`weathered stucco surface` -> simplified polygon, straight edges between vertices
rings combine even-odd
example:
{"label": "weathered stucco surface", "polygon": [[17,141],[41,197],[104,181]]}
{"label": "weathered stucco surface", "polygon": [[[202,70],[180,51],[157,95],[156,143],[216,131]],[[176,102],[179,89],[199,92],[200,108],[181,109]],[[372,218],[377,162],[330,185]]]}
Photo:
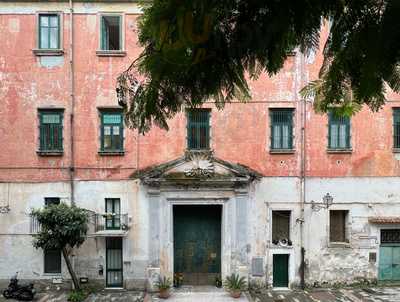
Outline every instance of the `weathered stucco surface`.
{"label": "weathered stucco surface", "polygon": [[[159,273],[172,275],[171,207],[174,203],[222,203],[224,208],[222,273],[226,275],[234,271],[271,285],[273,253],[289,254],[289,279],[291,286],[300,283],[301,243],[301,99],[297,91],[308,81],[316,78],[322,60],[321,51],[306,57],[299,53],[288,58],[281,72],[272,78],[262,75],[257,81],[251,82],[252,101],[246,104],[234,102],[219,112],[211,102],[204,106],[211,108],[211,146],[215,157],[232,164],[241,163],[264,176],[242,188],[201,187],[200,183],[183,186],[178,185],[155,189],[130,176],[140,169],[165,163],[183,156],[186,149],[186,118],[184,112],[169,120],[169,132],[154,127],[145,137],[125,128],[125,154],[121,156],[103,156],[98,153],[100,132],[99,107],[117,107],[115,91],[116,78],[142,51],[137,43],[137,19],[140,9],[133,3],[74,2],[74,82],[75,86],[74,137],[74,160],[71,164],[70,117],[72,111],[70,94],[69,41],[71,26],[68,2],[38,2],[28,3],[0,3],[0,36],[5,38],[0,45],[0,127],[1,146],[0,167],[0,207],[10,203],[11,212],[0,215],[0,280],[5,280],[18,270],[22,279],[50,279],[54,276],[43,275],[43,253],[31,247],[29,209],[43,206],[44,197],[61,197],[61,201],[71,202],[70,167],[74,167],[74,199],[78,205],[98,213],[104,212],[104,198],[121,198],[122,213],[128,213],[129,230],[123,240],[124,278],[126,288],[143,287],[147,279],[154,280]],[[314,113],[310,103],[306,104],[305,145],[304,245],[306,252],[306,283],[313,284],[352,282],[358,278],[377,278],[378,259],[375,263],[369,261],[369,253],[376,253],[379,260],[380,226],[368,224],[368,216],[400,216],[400,156],[392,151],[393,133],[392,108],[400,106],[400,96],[389,92],[387,105],[375,114],[365,108],[351,119],[351,153],[335,154],[327,153],[327,116]],[[64,108],[63,138],[64,152],[62,156],[48,157],[38,155],[38,108]],[[95,55],[99,45],[99,12],[124,12],[124,33],[125,57],[103,57]],[[37,12],[62,11],[62,56],[36,56],[32,50],[36,48]],[[269,152],[270,131],[269,108],[294,108],[294,154],[273,154]],[[74,263],[79,275],[104,283],[104,276],[99,275],[100,265],[105,266],[105,239],[90,234],[85,244],[75,252]],[[329,245],[329,212],[323,208],[317,212],[311,209],[311,201],[319,202],[328,191],[334,198],[332,209],[350,210],[349,245],[340,247]],[[293,247],[276,247],[271,242],[272,210],[291,210],[290,235]],[[252,258],[262,258],[263,276],[252,276],[251,267]],[[176,167],[170,172],[170,180],[182,172],[183,167]],[[69,278],[64,265],[61,277]],[[325,27],[321,44],[327,35]]]}

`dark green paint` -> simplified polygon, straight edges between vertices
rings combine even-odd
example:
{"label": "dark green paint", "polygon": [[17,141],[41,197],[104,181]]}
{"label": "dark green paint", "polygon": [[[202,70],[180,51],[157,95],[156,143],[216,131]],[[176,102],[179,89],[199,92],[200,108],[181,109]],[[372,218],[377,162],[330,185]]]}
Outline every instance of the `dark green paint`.
{"label": "dark green paint", "polygon": [[39,110],[39,123],[40,121],[39,129],[40,137],[39,135],[40,143],[40,151],[48,151],[59,152],[63,151],[63,112],[59,110]]}
{"label": "dark green paint", "polygon": [[188,149],[200,150],[205,149],[209,149],[210,133],[210,111],[203,109],[192,110],[188,111],[187,116],[188,120],[187,121],[187,140]]}
{"label": "dark green paint", "polygon": [[122,242],[122,238],[118,237],[107,237],[106,240],[106,287],[123,287],[123,271]]}
{"label": "dark green paint", "polygon": [[222,206],[216,205],[209,206],[195,205],[183,205],[179,206],[174,206],[173,210],[174,214],[174,273],[183,273],[184,277],[183,284],[201,285],[214,284],[216,276],[220,274],[221,270],[221,220]]}
{"label": "dark green paint", "polygon": [[271,150],[289,150],[293,149],[293,109],[271,109],[270,112],[271,130],[270,128],[271,134]]}
{"label": "dark green paint", "polygon": [[273,257],[273,286],[276,287],[288,287],[288,273],[289,255],[287,254],[274,254]]}

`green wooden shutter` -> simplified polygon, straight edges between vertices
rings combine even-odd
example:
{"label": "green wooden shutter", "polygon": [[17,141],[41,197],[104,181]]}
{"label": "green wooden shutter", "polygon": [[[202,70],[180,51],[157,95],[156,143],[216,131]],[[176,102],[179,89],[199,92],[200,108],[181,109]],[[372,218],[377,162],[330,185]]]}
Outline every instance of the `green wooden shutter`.
{"label": "green wooden shutter", "polygon": [[[101,116],[101,151],[111,151],[109,152],[115,151],[119,152],[123,151],[123,141],[124,137],[122,112],[118,112],[112,111],[114,112],[102,112],[100,116]],[[106,136],[108,136],[109,141],[107,146],[106,143]]]}
{"label": "green wooden shutter", "polygon": [[293,109],[270,109],[270,120],[271,142],[271,150],[288,150],[293,149]]}
{"label": "green wooden shutter", "polygon": [[350,118],[345,116],[339,116],[331,112],[328,116],[328,149],[350,149],[351,145],[351,129]]}
{"label": "green wooden shutter", "polygon": [[39,113],[40,125],[40,151],[63,151],[63,128],[62,126],[63,116],[62,112],[52,111],[42,111]]}
{"label": "green wooden shutter", "polygon": [[187,131],[188,149],[196,149],[198,150],[203,149],[209,149],[210,145],[209,141],[210,137],[209,110],[190,110],[187,115],[188,117],[187,127]]}
{"label": "green wooden shutter", "polygon": [[399,149],[400,147],[400,108],[395,108],[393,111],[393,147],[397,149]]}

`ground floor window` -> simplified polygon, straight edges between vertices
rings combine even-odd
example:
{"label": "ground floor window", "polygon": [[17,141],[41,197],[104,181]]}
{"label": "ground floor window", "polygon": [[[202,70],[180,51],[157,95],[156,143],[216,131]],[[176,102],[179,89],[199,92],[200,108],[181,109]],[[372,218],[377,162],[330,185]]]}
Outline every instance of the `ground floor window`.
{"label": "ground floor window", "polygon": [[348,210],[331,210],[330,213],[330,242],[349,242],[347,231],[347,224],[349,212]]}
{"label": "ground floor window", "polygon": [[58,249],[48,249],[44,250],[44,273],[55,274],[60,274],[61,272],[61,251]]}
{"label": "ground floor window", "polygon": [[281,244],[285,245],[290,243],[290,220],[291,212],[289,211],[272,211],[272,243],[275,244]]}

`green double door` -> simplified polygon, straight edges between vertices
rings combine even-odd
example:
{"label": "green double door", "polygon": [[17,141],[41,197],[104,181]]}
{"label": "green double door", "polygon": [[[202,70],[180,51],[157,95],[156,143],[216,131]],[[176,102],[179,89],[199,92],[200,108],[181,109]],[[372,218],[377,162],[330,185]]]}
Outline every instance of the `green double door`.
{"label": "green double door", "polygon": [[218,205],[179,205],[173,207],[174,229],[174,273],[183,273],[183,284],[198,285],[211,285],[215,284],[215,278],[221,273],[221,222],[222,206]]}
{"label": "green double door", "polygon": [[379,280],[386,281],[400,281],[400,246],[381,246],[379,256]]}

